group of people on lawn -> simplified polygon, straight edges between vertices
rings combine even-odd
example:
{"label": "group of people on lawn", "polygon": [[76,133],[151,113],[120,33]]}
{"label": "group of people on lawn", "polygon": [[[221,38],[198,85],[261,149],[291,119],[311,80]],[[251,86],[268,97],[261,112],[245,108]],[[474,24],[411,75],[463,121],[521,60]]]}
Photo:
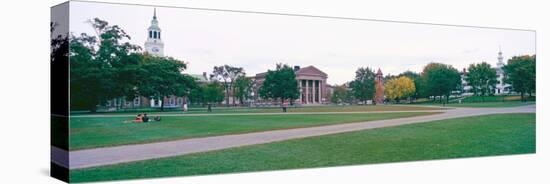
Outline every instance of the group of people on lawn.
{"label": "group of people on lawn", "polygon": [[156,116],[152,119],[149,118],[146,113],[142,113],[144,114],[138,114],[133,122],[135,123],[150,122],[155,121],[159,121],[161,120],[160,116]]}

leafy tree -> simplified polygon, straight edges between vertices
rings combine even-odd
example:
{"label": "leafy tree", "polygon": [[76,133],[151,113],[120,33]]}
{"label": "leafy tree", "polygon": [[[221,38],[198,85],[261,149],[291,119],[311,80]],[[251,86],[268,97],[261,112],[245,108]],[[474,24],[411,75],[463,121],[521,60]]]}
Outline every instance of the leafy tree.
{"label": "leafy tree", "polygon": [[203,94],[203,98],[204,102],[210,104],[215,103],[219,103],[223,101],[224,99],[224,89],[223,85],[218,82],[214,81],[214,82],[206,84],[202,89]]}
{"label": "leafy tree", "polygon": [[137,81],[135,75],[138,68],[138,63],[140,56],[139,52],[140,47],[123,41],[130,40],[130,36],[125,33],[121,28],[115,25],[111,26],[106,21],[96,18],[89,21],[93,29],[96,30],[97,36],[91,36],[84,33],[78,36],[72,35],[69,45],[70,65],[71,69],[70,74],[71,107],[75,109],[88,109],[92,111],[96,111],[96,105],[105,103],[107,100],[123,96],[134,97],[136,92],[134,89]]}
{"label": "leafy tree", "polygon": [[300,93],[299,92],[298,84],[294,70],[290,66],[281,64],[277,64],[276,70],[269,70],[262,85],[259,90],[259,93],[262,98],[267,99],[280,100],[282,104],[287,99],[291,101],[291,102],[299,97]]}
{"label": "leafy tree", "polygon": [[520,93],[522,102],[524,99],[525,93],[529,93],[530,97],[536,90],[536,55],[530,56],[526,55],[524,56],[515,56],[509,60],[508,59],[507,65],[504,66],[505,77],[505,81],[511,84],[514,91]]}
{"label": "leafy tree", "polygon": [[374,70],[370,69],[369,67],[365,68],[361,67],[362,68],[357,69],[356,74],[354,81],[351,82],[352,91],[355,98],[363,102],[364,102],[365,105],[368,99],[373,99],[375,92],[375,75]]}
{"label": "leafy tree", "polygon": [[401,77],[391,79],[385,82],[385,94],[387,98],[396,100],[398,104],[400,99],[412,96],[415,92],[416,90],[414,82],[409,78],[405,76],[401,76]]}
{"label": "leafy tree", "polygon": [[192,104],[199,104],[203,106],[207,104],[204,103],[206,103],[204,99],[204,91],[205,85],[199,85],[194,88],[191,88],[190,92],[189,90],[189,94],[188,97]]}
{"label": "leafy tree", "polygon": [[424,81],[425,81],[427,94],[430,96],[434,96],[446,97],[446,100],[448,103],[449,97],[454,90],[460,89],[461,85],[461,77],[459,72],[454,68],[450,65],[439,63],[431,63],[426,65],[421,75]]}
{"label": "leafy tree", "polygon": [[246,77],[243,75],[236,78],[233,87],[234,85],[234,96],[238,99],[239,99],[240,104],[243,105],[244,104],[244,100],[249,98],[251,97],[252,87],[253,83],[251,78]]}
{"label": "leafy tree", "polygon": [[[186,63],[170,57],[157,57],[152,55],[146,54],[141,62],[142,67],[141,67],[139,79],[139,83],[136,88],[140,95],[146,96],[160,100],[162,100],[166,97],[172,95],[179,95],[183,96],[189,93],[192,88],[196,86],[192,77],[181,73],[186,69]],[[164,100],[161,106],[161,111],[164,111]]]}
{"label": "leafy tree", "polygon": [[406,71],[397,76],[400,77],[404,76],[407,77],[412,80],[413,80],[415,86],[415,90],[416,89],[414,93],[411,97],[416,98],[426,97],[426,92],[424,88],[424,83],[420,74],[417,73],[412,71]]}
{"label": "leafy tree", "polygon": [[[215,66],[212,73],[211,78],[220,81],[222,81],[225,89],[226,97],[226,105],[229,105],[229,98],[230,94],[234,94],[235,93],[234,88],[232,88],[234,82],[237,77],[244,75],[244,71],[243,68],[230,66],[228,65],[224,65],[222,66]],[[235,101],[233,99],[233,105],[235,105]]]}
{"label": "leafy tree", "polygon": [[468,71],[466,75],[466,81],[470,84],[475,95],[485,96],[493,93],[497,83],[496,70],[489,64],[485,62],[476,64],[472,64],[468,67]]}
{"label": "leafy tree", "polygon": [[331,102],[334,103],[341,103],[348,102],[349,95],[348,94],[348,90],[346,86],[342,85],[336,85],[334,88],[333,92],[331,96]]}
{"label": "leafy tree", "polygon": [[[233,101],[232,102],[234,107],[236,105],[235,100],[237,96],[236,95],[236,89],[234,86],[237,78],[238,78],[245,75],[244,69],[241,67],[237,67],[227,66],[226,64],[226,69],[229,75],[230,82],[230,86],[232,90]],[[240,98],[241,100],[243,99],[241,98]]]}

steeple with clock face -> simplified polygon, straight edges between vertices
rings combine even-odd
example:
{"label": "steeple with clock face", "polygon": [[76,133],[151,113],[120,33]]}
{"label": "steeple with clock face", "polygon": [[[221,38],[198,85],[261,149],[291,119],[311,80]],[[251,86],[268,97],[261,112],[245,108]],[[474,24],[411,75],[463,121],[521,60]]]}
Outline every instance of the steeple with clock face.
{"label": "steeple with clock face", "polygon": [[164,43],[162,42],[161,31],[160,27],[158,26],[158,22],[156,14],[156,9],[155,7],[154,12],[153,19],[151,20],[151,24],[148,29],[147,35],[147,39],[144,46],[145,46],[145,51],[150,54],[157,56],[164,56],[163,50],[164,48]]}

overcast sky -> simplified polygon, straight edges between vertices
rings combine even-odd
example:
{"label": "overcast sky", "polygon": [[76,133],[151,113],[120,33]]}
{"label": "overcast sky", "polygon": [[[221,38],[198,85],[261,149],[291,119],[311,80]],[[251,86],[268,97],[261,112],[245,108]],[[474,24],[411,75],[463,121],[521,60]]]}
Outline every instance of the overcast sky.
{"label": "overcast sky", "polygon": [[[471,63],[486,61],[495,66],[497,61],[497,55],[500,45],[505,61],[515,55],[535,54],[535,33],[531,31],[510,30],[400,23],[288,16],[185,9],[161,7],[157,9],[157,15],[162,34],[165,56],[171,56],[189,63],[187,73],[200,74],[204,72],[211,73],[213,66],[228,64],[244,68],[248,76],[275,68],[275,63],[280,62],[292,65],[308,66],[313,65],[329,75],[328,84],[339,84],[353,80],[357,67],[381,68],[384,74],[398,74],[407,70],[420,72],[423,66],[430,62],[438,62],[450,64],[459,69],[466,67]],[[113,25],[118,25],[132,36],[131,43],[143,46],[147,36],[147,30],[153,15],[153,7],[79,2],[71,2],[71,32],[76,35],[83,32],[94,34],[92,28],[85,21],[96,17],[107,21]]]}

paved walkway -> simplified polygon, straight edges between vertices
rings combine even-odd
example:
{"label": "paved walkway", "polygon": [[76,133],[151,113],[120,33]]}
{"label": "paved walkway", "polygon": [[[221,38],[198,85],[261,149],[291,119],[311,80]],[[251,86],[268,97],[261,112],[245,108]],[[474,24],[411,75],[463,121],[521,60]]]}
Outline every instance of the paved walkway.
{"label": "paved walkway", "polygon": [[[506,113],[535,113],[535,105],[508,108],[459,108],[441,111],[445,113],[433,115],[394,119],[332,125],[304,128],[279,130],[241,134],[188,139],[164,142],[120,146],[70,151],[69,165],[71,169],[76,169],[108,165],[143,160],[175,156],[223,149],[242,146],[267,143],[307,137],[324,135],[377,128],[394,126],[446,119],[480,115]],[[52,156],[54,151],[61,153],[64,151],[52,147]]]}

